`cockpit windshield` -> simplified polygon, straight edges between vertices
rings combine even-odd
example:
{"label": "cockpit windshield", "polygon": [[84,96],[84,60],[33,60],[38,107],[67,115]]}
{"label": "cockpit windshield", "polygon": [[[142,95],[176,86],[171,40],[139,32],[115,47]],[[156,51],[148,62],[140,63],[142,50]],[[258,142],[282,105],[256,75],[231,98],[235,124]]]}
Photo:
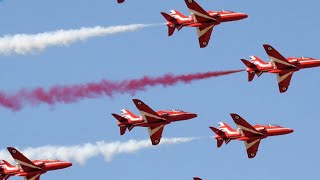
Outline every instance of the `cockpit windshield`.
{"label": "cockpit windshield", "polygon": [[172,112],[184,112],[184,111],[177,109],[172,109]]}
{"label": "cockpit windshield", "polygon": [[234,13],[234,11],[228,10],[221,10],[221,12],[225,12]]}
{"label": "cockpit windshield", "polygon": [[276,127],[281,127],[279,125],[271,124],[264,124],[263,126]]}
{"label": "cockpit windshield", "polygon": [[303,56],[300,57],[303,59],[314,59],[314,58]]}

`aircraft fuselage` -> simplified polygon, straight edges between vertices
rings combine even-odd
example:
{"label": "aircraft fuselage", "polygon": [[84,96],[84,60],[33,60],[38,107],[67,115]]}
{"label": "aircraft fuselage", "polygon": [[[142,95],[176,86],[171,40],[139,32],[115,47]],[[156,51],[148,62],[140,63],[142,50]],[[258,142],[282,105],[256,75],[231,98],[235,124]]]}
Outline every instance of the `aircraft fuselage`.
{"label": "aircraft fuselage", "polygon": [[197,114],[187,112],[177,111],[170,111],[160,110],[162,111],[157,111],[158,115],[164,119],[159,121],[150,123],[143,119],[142,116],[138,116],[137,118],[126,118],[128,119],[128,123],[120,123],[118,124],[119,126],[124,125],[131,125],[144,127],[157,126],[169,124],[172,122],[179,121],[188,120],[197,117]]}
{"label": "aircraft fuselage", "polygon": [[257,131],[261,133],[260,135],[248,136],[243,135],[239,130],[235,131],[228,131],[224,133],[226,134],[220,135],[216,135],[215,138],[218,139],[229,139],[245,141],[253,139],[263,139],[268,137],[269,136],[275,136],[288,134],[293,132],[293,129],[283,127],[276,125],[256,125],[254,126],[253,126],[256,130]]}

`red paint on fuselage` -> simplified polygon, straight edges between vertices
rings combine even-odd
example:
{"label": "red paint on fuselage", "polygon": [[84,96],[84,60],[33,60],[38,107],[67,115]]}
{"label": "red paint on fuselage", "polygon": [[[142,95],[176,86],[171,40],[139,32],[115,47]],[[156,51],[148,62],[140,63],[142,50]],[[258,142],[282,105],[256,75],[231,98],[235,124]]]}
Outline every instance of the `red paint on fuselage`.
{"label": "red paint on fuselage", "polygon": [[124,117],[129,121],[125,123],[119,122],[118,121],[118,126],[129,126],[131,125],[144,127],[157,126],[169,124],[172,122],[179,121],[188,120],[197,117],[197,114],[186,112],[178,110],[171,110],[169,111],[165,110],[161,110],[156,112],[158,115],[164,119],[158,122],[154,122],[150,123],[146,122],[142,117],[143,116],[131,117]]}
{"label": "red paint on fuselage", "polygon": [[261,133],[261,135],[247,136],[243,135],[239,130],[235,131],[225,132],[225,134],[217,135],[214,137],[217,139],[232,139],[237,140],[246,141],[254,139],[263,139],[268,137],[269,136],[275,136],[288,134],[293,132],[295,130],[288,128],[283,127],[276,125],[257,125],[253,126],[257,131]]}
{"label": "red paint on fuselage", "polygon": [[62,169],[72,166],[72,163],[64,161],[54,160],[36,160],[32,162],[39,167],[40,169],[35,171],[29,172],[22,172],[18,166],[9,166],[5,164],[1,163],[0,166],[0,173],[3,177],[7,175],[12,176],[32,176],[36,174],[43,174],[49,171],[55,170]]}
{"label": "red paint on fuselage", "polygon": [[308,58],[300,57],[298,58],[290,57],[286,59],[292,64],[296,66],[296,67],[281,68],[277,68],[274,64],[275,63],[270,62],[266,64],[262,64],[253,60],[251,60],[249,61],[257,66],[253,68],[248,67],[246,70],[248,72],[262,72],[277,73],[281,73],[281,72],[290,70],[291,71],[298,71],[302,69],[308,68],[319,67],[320,65],[320,59]]}
{"label": "red paint on fuselage", "polygon": [[172,23],[174,22],[167,21],[167,25],[170,26],[174,27],[179,26],[198,27],[205,25],[210,25],[212,24],[217,25],[223,22],[227,22],[240,20],[244,19],[248,17],[248,15],[243,13],[238,13],[230,11],[208,11],[208,13],[214,20],[201,21],[197,21],[192,17],[194,16],[189,16],[183,17],[179,16],[175,16],[176,21],[177,19],[178,24]]}

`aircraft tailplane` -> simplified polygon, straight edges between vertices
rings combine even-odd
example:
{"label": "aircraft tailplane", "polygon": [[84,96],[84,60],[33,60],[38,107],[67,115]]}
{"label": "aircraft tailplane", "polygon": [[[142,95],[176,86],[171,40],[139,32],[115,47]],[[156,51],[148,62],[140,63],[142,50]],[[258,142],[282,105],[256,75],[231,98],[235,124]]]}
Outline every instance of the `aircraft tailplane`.
{"label": "aircraft tailplane", "polygon": [[117,114],[112,113],[112,116],[116,118],[117,119],[119,123],[128,123],[128,120],[125,118]]}
{"label": "aircraft tailplane", "polygon": [[15,167],[13,166],[8,162],[4,160],[2,160],[3,164],[4,164],[8,167],[11,168]]}
{"label": "aircraft tailplane", "polygon": [[[168,32],[168,36],[172,36],[175,30],[178,23],[178,22],[175,18],[168,14],[164,12],[161,12],[161,13],[163,16],[167,21]],[[179,31],[181,29],[180,27]]]}
{"label": "aircraft tailplane", "polygon": [[254,64],[249,61],[245,59],[241,59],[241,60],[245,65],[246,67],[251,68],[256,67]]}
{"label": "aircraft tailplane", "polygon": [[223,131],[218,129],[214,127],[209,127],[215,134],[220,135],[225,134]]}
{"label": "aircraft tailplane", "polygon": [[[245,64],[247,68],[252,69],[256,69],[257,67],[256,65],[249,61],[244,59],[241,59],[241,61]],[[248,81],[250,82],[254,79],[255,75],[255,72],[253,71],[248,71]]]}

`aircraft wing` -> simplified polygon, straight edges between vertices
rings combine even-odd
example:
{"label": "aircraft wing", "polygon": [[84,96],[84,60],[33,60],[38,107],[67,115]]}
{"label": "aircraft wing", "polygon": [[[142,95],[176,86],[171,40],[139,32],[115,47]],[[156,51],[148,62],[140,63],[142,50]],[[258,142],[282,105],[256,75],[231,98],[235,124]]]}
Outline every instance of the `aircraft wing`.
{"label": "aircraft wing", "polygon": [[24,180],[40,180],[40,175],[42,174],[34,174],[32,175],[31,175],[24,177]]}
{"label": "aircraft wing", "polygon": [[277,77],[278,85],[280,93],[282,93],[286,92],[290,84],[293,73],[293,71],[283,71],[285,72],[277,73]]}
{"label": "aircraft wing", "polygon": [[267,53],[271,60],[272,61],[274,62],[277,69],[282,69],[295,68],[296,66],[292,64],[283,56],[275,49],[272,46],[265,44],[263,46],[266,52]]}
{"label": "aircraft wing", "polygon": [[148,128],[149,135],[152,143],[152,145],[156,145],[159,144],[162,137],[163,129],[164,129],[164,125],[159,125],[161,126],[149,127]]}
{"label": "aircraft wing", "polygon": [[211,25],[203,25],[199,27],[197,27],[197,32],[200,48],[204,48],[205,47],[209,44],[209,40],[210,40],[213,29],[215,25],[213,24],[209,24]]}
{"label": "aircraft wing", "polygon": [[7,148],[9,152],[15,161],[21,168],[23,172],[29,172],[42,170],[41,168],[34,164],[34,163],[24,156],[24,155],[14,148],[10,147]]}
{"label": "aircraft wing", "polygon": [[145,103],[138,99],[133,99],[133,101],[137,108],[140,112],[141,115],[145,121],[146,122],[158,122],[162,120],[165,121],[165,119],[161,117],[153,110],[147,105]]}
{"label": "aircraft wing", "polygon": [[188,7],[191,14],[194,18],[195,22],[208,22],[213,21],[217,22],[217,20],[209,15],[204,9],[193,0],[185,0],[185,2],[187,6]]}
{"label": "aircraft wing", "polygon": [[252,126],[247,122],[240,116],[236,114],[231,114],[231,116],[239,129],[240,129],[243,134],[248,137],[252,136],[263,135],[261,132],[259,132]]}
{"label": "aircraft wing", "polygon": [[246,150],[247,152],[248,158],[254,158],[256,156],[259,146],[261,139],[257,139],[255,140],[251,140],[245,141]]}
{"label": "aircraft wing", "polygon": [[36,174],[34,175],[35,174],[24,177],[24,180],[40,180],[40,175],[42,174]]}

